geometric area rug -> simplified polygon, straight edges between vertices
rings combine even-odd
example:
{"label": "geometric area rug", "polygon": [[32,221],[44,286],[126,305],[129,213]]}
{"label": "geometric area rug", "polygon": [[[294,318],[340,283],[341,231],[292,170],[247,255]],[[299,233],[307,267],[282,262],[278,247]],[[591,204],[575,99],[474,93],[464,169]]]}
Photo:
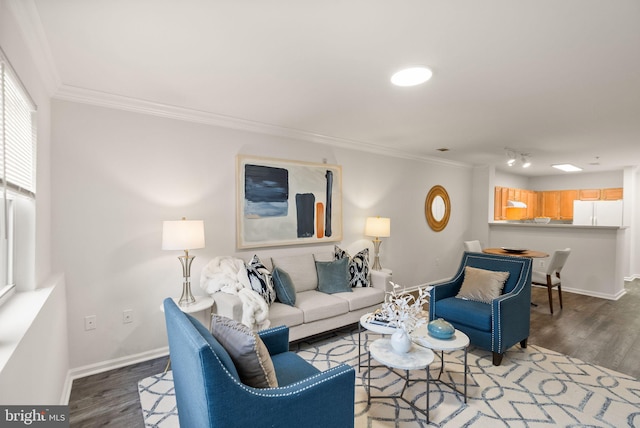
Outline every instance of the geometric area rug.
{"label": "geometric area rug", "polygon": [[[533,345],[523,349],[516,345],[507,351],[500,366],[493,367],[491,353],[471,346],[468,353],[468,399],[466,405],[461,395],[439,382],[431,382],[429,388],[430,410],[430,424],[426,423],[425,417],[400,399],[373,399],[367,406],[367,371],[364,350],[362,360],[364,366],[358,372],[358,332],[354,330],[337,332],[334,336],[302,342],[294,351],[322,371],[344,362],[356,368],[355,423],[356,428],[408,427],[527,427],[640,427],[640,382],[634,378]],[[146,427],[173,428],[179,427],[171,371],[141,380],[138,385],[141,405]],[[404,383],[397,374],[386,368],[372,368],[371,377],[372,395],[393,395],[400,392]],[[464,384],[463,369],[464,355],[462,350],[444,354],[444,372],[441,379],[462,391]],[[422,370],[409,373],[411,378],[423,381],[410,383],[403,396],[423,410],[426,405],[425,389],[426,373]],[[430,366],[431,378],[437,377],[440,367],[439,355]],[[365,344],[381,336],[364,330],[361,336]]]}

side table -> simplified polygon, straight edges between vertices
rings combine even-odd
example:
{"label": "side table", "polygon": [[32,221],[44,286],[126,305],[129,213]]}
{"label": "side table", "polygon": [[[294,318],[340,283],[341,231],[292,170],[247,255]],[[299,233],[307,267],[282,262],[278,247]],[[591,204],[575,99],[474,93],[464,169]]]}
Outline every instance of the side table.
{"label": "side table", "polygon": [[366,330],[376,333],[384,335],[390,335],[394,333],[396,329],[395,327],[391,327],[387,325],[383,325],[367,321],[372,315],[372,313],[368,313],[363,315],[360,319],[358,329],[358,371],[360,371],[361,366],[361,357],[362,353],[361,346],[361,333],[363,328]]}
{"label": "side table", "polygon": [[445,382],[441,379],[444,369],[444,352],[450,352],[456,350],[464,349],[464,402],[467,403],[467,376],[468,370],[467,353],[470,342],[469,337],[464,333],[456,329],[453,338],[445,340],[435,338],[429,335],[425,326],[416,329],[413,333],[412,338],[413,342],[425,348],[435,351],[440,351],[440,356],[441,362],[440,371],[436,380],[449,387],[460,394],[454,385]]}
{"label": "side table", "polygon": [[[429,423],[429,384],[430,380],[429,365],[434,361],[434,353],[430,350],[422,347],[414,346],[406,353],[400,354],[395,352],[392,347],[390,339],[384,338],[373,341],[369,347],[369,354],[368,383],[367,387],[368,399],[367,403],[371,404],[371,398],[397,398],[401,399],[418,412],[423,413],[426,417],[426,422]],[[371,359],[372,358],[390,368],[405,370],[407,375],[403,377],[405,382],[402,390],[398,396],[371,396]],[[418,370],[425,369],[426,375],[426,408],[422,410],[409,400],[403,396],[409,382],[409,370]]]}
{"label": "side table", "polygon": [[[185,306],[179,306],[179,298],[172,298],[181,311],[188,314],[196,313],[208,310],[208,314],[205,314],[205,324],[208,330],[211,328],[211,309],[214,303],[214,299],[209,296],[194,296],[195,302],[189,305]],[[165,373],[167,372],[170,366],[170,357],[165,368]],[[164,305],[161,303],[160,309],[164,314]],[[207,318],[209,321],[207,322]]]}

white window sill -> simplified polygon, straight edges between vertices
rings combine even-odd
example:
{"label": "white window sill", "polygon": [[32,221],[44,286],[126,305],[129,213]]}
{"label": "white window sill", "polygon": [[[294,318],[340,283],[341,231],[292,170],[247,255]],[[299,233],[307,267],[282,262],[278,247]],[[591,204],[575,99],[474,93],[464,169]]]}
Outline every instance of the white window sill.
{"label": "white window sill", "polygon": [[2,371],[8,362],[45,303],[53,288],[50,287],[26,292],[16,292],[5,301],[0,307],[0,371]]}

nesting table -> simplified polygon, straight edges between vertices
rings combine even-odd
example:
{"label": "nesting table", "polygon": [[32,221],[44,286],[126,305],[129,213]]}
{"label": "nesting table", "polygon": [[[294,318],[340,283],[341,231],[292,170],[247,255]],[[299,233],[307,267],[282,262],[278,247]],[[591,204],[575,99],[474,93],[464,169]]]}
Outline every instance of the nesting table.
{"label": "nesting table", "polygon": [[444,352],[449,352],[462,349],[464,350],[464,390],[463,394],[465,403],[467,403],[467,380],[468,366],[467,353],[470,342],[469,337],[464,333],[456,329],[453,338],[445,340],[434,338],[428,334],[426,326],[416,329],[412,335],[413,342],[421,346],[440,353],[441,364],[438,376],[435,380],[451,388],[456,392],[461,393],[455,386],[446,382],[441,379],[444,369]]}
{"label": "nesting table", "polygon": [[[411,350],[406,353],[400,354],[395,352],[392,347],[390,339],[386,338],[382,338],[374,341],[369,345],[368,372],[368,380],[367,387],[368,399],[367,403],[370,404],[372,398],[377,399],[384,399],[388,398],[401,399],[414,409],[419,412],[425,415],[427,423],[429,423],[429,383],[430,379],[429,366],[434,361],[434,353],[429,349],[412,345]],[[399,395],[395,395],[375,396],[371,395],[371,360],[372,358],[390,368],[405,370],[404,385]],[[424,410],[418,407],[413,403],[403,396],[409,382],[409,371],[424,369],[426,373],[426,406]]]}
{"label": "nesting table", "polygon": [[362,366],[361,361],[362,350],[361,333],[363,328],[372,332],[384,335],[390,335],[394,333],[396,329],[395,327],[391,327],[387,325],[384,325],[373,322],[368,321],[372,314],[371,313],[367,313],[360,318],[358,332],[358,372]]}

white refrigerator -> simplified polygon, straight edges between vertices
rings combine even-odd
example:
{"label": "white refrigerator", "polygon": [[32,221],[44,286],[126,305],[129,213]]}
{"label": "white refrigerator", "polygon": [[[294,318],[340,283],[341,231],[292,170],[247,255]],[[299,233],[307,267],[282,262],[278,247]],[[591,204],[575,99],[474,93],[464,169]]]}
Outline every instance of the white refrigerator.
{"label": "white refrigerator", "polygon": [[622,226],[622,222],[623,210],[622,206],[623,200],[609,201],[586,201],[574,200],[573,225],[580,225],[603,226]]}

